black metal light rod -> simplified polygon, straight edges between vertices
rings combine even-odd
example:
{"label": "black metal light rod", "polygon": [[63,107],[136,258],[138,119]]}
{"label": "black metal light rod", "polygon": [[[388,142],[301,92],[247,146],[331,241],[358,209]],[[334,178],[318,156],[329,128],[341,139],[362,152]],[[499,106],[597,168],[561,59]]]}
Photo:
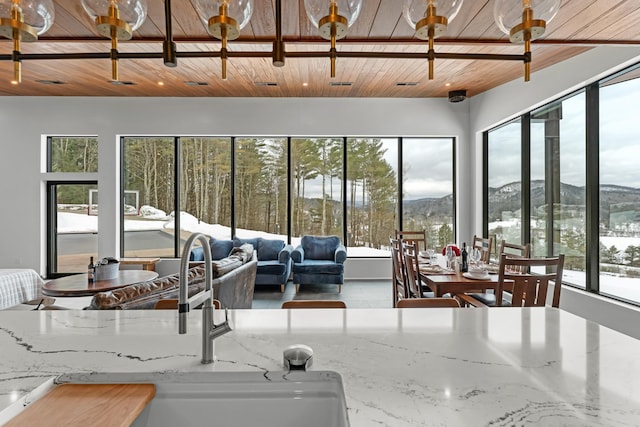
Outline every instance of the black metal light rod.
{"label": "black metal light rod", "polygon": [[[351,52],[339,51],[335,54],[340,58],[407,59],[428,59],[428,52]],[[18,59],[24,61],[28,60],[105,59],[111,59],[110,52],[100,52],[96,53],[63,53],[41,54],[18,54]],[[526,61],[529,57],[525,54],[482,54],[460,53],[435,53],[435,58],[446,59],[485,60],[503,60]],[[118,52],[118,59],[163,59],[163,52],[146,52],[128,53]],[[191,52],[176,52],[176,57],[185,58],[220,58],[222,54],[218,51],[193,51]],[[273,55],[271,51],[251,52],[239,52],[227,51],[227,57],[232,58],[269,58]],[[285,55],[289,58],[330,58],[330,51],[314,52],[290,52]],[[9,54],[0,55],[0,60],[13,60],[13,56]]]}
{"label": "black metal light rod", "polygon": [[435,52],[435,57],[441,59],[455,59],[478,60],[504,60],[525,61],[528,57],[524,54],[484,54],[462,53],[439,53]]}

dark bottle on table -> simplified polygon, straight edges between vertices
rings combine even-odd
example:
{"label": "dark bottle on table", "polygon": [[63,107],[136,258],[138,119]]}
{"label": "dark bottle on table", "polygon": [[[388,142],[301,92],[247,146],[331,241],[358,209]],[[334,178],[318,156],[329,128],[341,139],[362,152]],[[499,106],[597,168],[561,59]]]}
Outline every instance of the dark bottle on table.
{"label": "dark bottle on table", "polygon": [[463,272],[467,272],[468,270],[468,253],[466,247],[466,241],[463,245],[461,253],[461,267],[460,271]]}
{"label": "dark bottle on table", "polygon": [[94,258],[90,256],[90,261],[88,265],[87,276],[88,274],[88,283],[91,284],[95,283],[95,269]]}

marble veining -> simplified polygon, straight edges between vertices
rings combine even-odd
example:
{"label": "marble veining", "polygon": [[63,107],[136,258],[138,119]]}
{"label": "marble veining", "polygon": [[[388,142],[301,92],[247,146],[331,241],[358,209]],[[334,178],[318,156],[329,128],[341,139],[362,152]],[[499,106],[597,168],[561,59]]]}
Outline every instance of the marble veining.
{"label": "marble veining", "polygon": [[[608,426],[640,426],[640,341],[560,310],[550,308],[502,309],[402,309],[300,310],[236,310],[229,313],[233,331],[214,342],[217,361],[211,365],[200,364],[200,313],[190,313],[187,335],[178,335],[177,315],[172,311],[0,311],[0,420],[25,401],[31,401],[43,386],[62,374],[98,374],[133,373],[152,379],[185,372],[258,371],[266,376],[282,370],[282,350],[293,344],[307,344],[315,350],[312,370],[337,372],[342,376],[351,426],[519,426],[523,425]],[[222,319],[223,313],[216,313],[216,322]]]}

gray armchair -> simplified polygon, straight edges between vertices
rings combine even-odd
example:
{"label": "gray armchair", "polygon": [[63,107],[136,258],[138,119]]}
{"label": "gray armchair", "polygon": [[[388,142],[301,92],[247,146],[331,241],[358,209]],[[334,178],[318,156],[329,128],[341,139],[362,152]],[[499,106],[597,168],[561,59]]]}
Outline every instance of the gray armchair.
{"label": "gray armchair", "polygon": [[340,243],[340,239],[336,236],[311,236],[307,235],[302,237],[301,244],[294,249],[291,255],[293,262],[293,281],[296,287],[296,293],[299,289],[299,286],[305,284],[337,284],[339,293],[344,281],[344,263],[347,257],[346,248]]}

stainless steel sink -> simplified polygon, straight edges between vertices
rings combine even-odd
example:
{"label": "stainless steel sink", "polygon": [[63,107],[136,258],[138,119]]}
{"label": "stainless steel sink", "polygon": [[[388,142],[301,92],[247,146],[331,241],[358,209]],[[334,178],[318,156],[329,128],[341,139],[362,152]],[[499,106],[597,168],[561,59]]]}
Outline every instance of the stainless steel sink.
{"label": "stainless steel sink", "polygon": [[132,427],[197,426],[297,426],[314,427],[349,426],[343,383],[340,374],[330,371],[293,371],[289,372],[208,372],[204,373],[116,374],[63,375],[56,382],[84,383],[88,382],[111,383],[154,383],[156,387],[156,396],[134,422]]}

